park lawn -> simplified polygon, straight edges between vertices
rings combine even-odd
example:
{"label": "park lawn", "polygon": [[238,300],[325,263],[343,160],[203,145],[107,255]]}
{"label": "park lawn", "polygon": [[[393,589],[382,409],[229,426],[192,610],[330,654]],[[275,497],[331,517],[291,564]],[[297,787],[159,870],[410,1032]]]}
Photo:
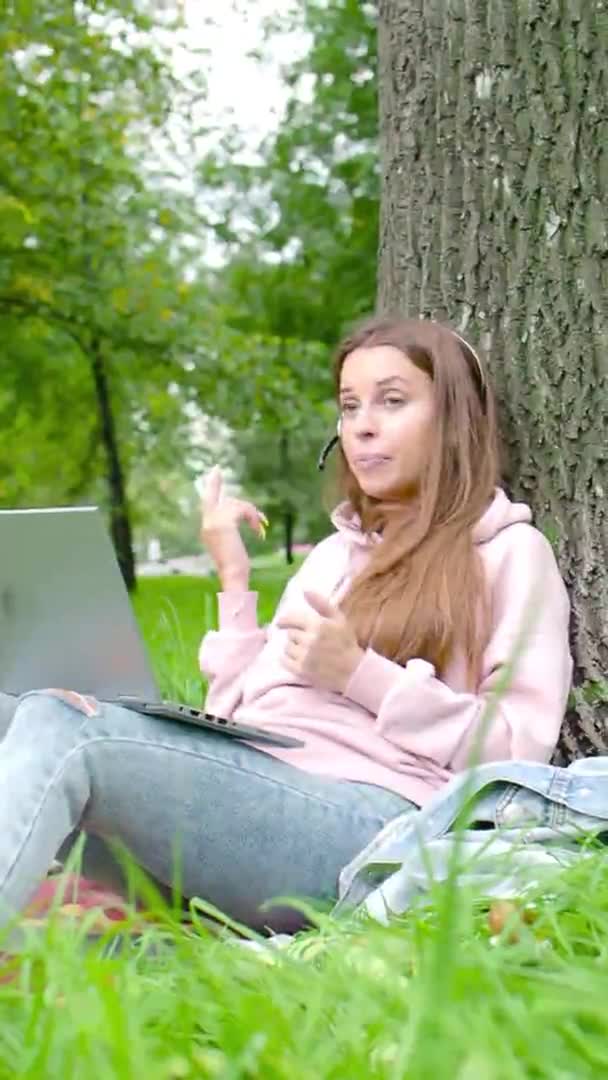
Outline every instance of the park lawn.
{"label": "park lawn", "polygon": [[[391,1080],[584,1080],[608,1075],[608,872],[601,852],[559,878],[522,921],[516,912],[497,934],[497,910],[489,926],[487,905],[452,883],[438,889],[429,905],[386,928],[373,924],[335,924],[328,920],[281,952],[254,952],[201,928],[190,931],[181,926],[177,915],[150,894],[149,903],[163,926],[147,929],[137,946],[127,945],[110,930],[97,944],[85,939],[86,927],[58,918],[27,942],[11,980],[0,985],[0,1078],[99,1080],[241,1080],[304,1080],[384,1078]],[[196,651],[203,627],[213,625],[213,582],[174,578],[143,581],[134,604],[164,691],[173,685],[200,694],[196,671]],[[286,577],[282,569],[271,569],[258,578],[263,620],[269,616]]]}
{"label": "park lawn", "polygon": [[[145,642],[151,663],[163,696],[172,699],[182,699],[190,703],[199,704],[203,696],[203,684],[198,665],[198,651],[203,634],[217,626],[217,612],[216,595],[218,584],[216,577],[202,578],[173,575],[169,576],[144,578],[140,580],[133,601],[136,614]],[[281,561],[277,560],[273,564],[254,567],[250,588],[258,592],[258,616],[262,624],[270,621],[291,572]]]}

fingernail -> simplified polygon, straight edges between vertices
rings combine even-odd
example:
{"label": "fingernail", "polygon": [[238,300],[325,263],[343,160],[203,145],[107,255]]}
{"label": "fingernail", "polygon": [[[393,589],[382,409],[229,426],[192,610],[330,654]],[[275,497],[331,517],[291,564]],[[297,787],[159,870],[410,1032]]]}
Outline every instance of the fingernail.
{"label": "fingernail", "polygon": [[267,529],[269,526],[269,522],[265,514],[261,513],[259,515],[262,522]]}

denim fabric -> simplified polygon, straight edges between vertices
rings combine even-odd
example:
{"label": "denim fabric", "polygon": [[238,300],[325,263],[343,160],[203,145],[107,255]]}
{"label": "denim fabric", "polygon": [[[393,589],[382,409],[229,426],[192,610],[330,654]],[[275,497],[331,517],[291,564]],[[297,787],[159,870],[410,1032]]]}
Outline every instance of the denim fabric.
{"label": "denim fabric", "polygon": [[[526,761],[493,762],[459,774],[421,810],[383,789],[310,776],[244,744],[104,705],[92,718],[53,698],[35,694],[24,699],[0,753],[0,807],[6,826],[0,845],[0,901],[14,910],[23,904],[52,859],[61,840],[82,826],[89,834],[86,873],[117,885],[103,837],[118,837],[157,881],[171,883],[176,842],[180,845],[184,894],[201,896],[248,924],[293,932],[300,920],[283,908],[261,916],[259,904],[279,894],[323,899],[334,896],[339,872],[337,916],[357,909],[383,921],[406,910],[427,893],[433,882],[444,880],[457,857],[460,881],[485,896],[521,896],[559,870],[587,856],[582,840],[608,832],[608,757],[583,758],[565,769]],[[0,736],[3,704],[6,725],[15,705],[0,698]],[[463,827],[453,831],[462,812]]]}
{"label": "denim fabric", "polygon": [[7,919],[27,903],[67,836],[81,828],[99,838],[117,838],[155,879],[170,886],[177,864],[184,897],[201,896],[232,917],[252,926],[292,931],[302,924],[302,915],[285,905],[263,912],[260,906],[277,897],[335,900],[339,870],[394,817],[412,806],[403,798],[380,788],[310,775],[237,740],[162,719],[141,716],[123,708],[73,696],[68,701],[38,691],[21,699],[0,749],[0,897],[1,919]]}
{"label": "denim fabric", "polygon": [[[480,766],[458,775],[416,814],[404,813],[385,826],[364,850],[341,872],[339,885],[340,899],[334,911],[339,915],[359,906],[382,921],[405,910],[435,881],[444,880],[455,857],[459,859],[460,880],[489,895],[505,896],[520,895],[537,884],[549,872],[571,865],[587,853],[580,841],[608,831],[608,756],[578,760],[566,769],[524,761],[506,761]],[[461,829],[452,831],[461,811],[465,818]]]}

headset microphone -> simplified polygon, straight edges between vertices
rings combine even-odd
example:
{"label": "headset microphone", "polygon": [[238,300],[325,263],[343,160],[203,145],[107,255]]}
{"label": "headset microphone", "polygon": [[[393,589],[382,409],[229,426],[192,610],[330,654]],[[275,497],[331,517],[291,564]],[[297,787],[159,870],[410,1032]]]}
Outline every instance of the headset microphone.
{"label": "headset microphone", "polygon": [[324,470],[327,459],[331,452],[340,441],[342,424],[341,418],[337,421],[336,433],[325,445],[322,450],[318,460],[317,466],[320,471]]}

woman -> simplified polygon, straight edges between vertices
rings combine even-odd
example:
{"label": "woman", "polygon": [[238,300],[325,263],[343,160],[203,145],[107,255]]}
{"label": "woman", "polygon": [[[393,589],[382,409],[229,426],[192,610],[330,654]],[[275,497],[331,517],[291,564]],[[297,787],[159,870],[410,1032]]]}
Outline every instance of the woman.
{"label": "woman", "polygon": [[[339,871],[391,817],[421,805],[469,761],[520,758],[547,761],[556,743],[570,684],[567,596],[548,542],[530,524],[529,509],[511,502],[499,488],[493,397],[476,351],[454,331],[429,320],[384,319],[365,323],[339,348],[336,365],[340,479],[344,500],[333,516],[335,532],[315,548],[290,582],[268,629],[257,627],[254,593],[249,592],[249,560],[238,529],[243,521],[262,531],[263,515],[250,503],[224,498],[218,469],[209,476],[203,501],[202,539],[215,563],[221,585],[218,630],[204,637],[199,660],[209,682],[207,711],[301,738],[302,748],[256,747],[76,697],[71,702],[43,692],[22,699],[0,751],[0,899],[7,914],[26,903],[66,836],[76,827],[100,837],[117,837],[158,881],[171,883],[177,857],[184,896],[201,896],[249,926],[295,929],[301,917],[285,906],[262,911],[261,904],[277,896],[331,898]],[[496,703],[506,671],[509,684]]]}

